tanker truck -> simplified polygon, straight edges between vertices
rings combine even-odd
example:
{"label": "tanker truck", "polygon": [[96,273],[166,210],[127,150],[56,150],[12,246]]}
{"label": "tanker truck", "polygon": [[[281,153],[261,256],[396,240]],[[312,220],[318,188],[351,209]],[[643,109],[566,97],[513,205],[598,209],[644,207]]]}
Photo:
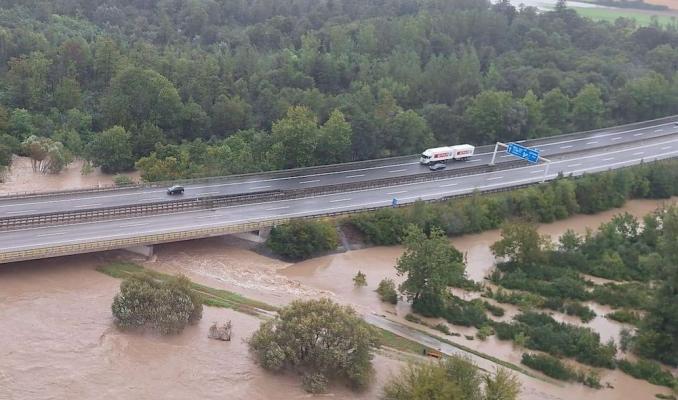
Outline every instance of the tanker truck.
{"label": "tanker truck", "polygon": [[421,154],[420,163],[423,165],[428,165],[440,162],[444,163],[448,160],[468,160],[474,153],[475,146],[465,144],[427,149]]}

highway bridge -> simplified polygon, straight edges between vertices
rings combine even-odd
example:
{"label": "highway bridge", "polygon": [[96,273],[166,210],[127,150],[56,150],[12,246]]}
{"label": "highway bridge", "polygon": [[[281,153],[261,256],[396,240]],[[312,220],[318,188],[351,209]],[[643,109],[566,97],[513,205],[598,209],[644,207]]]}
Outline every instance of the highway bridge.
{"label": "highway bridge", "polygon": [[[187,183],[184,199],[168,199],[164,186],[149,185],[123,189],[101,189],[47,194],[0,196],[0,230],[4,221],[14,221],[0,232],[0,263],[147,245],[258,230],[296,218],[334,215],[390,206],[395,196],[402,205],[419,200],[435,200],[466,195],[476,191],[498,191],[538,183],[543,179],[546,165],[542,163],[534,165],[501,154],[495,167],[488,167],[491,154],[489,146],[481,148],[470,161],[454,163],[444,172],[431,172],[419,165],[416,156],[396,158],[223,178],[204,179]],[[620,168],[646,162],[676,157],[678,153],[678,116],[619,127],[523,142],[525,146],[538,147],[551,161],[547,179],[554,179],[559,173],[577,175]]]}

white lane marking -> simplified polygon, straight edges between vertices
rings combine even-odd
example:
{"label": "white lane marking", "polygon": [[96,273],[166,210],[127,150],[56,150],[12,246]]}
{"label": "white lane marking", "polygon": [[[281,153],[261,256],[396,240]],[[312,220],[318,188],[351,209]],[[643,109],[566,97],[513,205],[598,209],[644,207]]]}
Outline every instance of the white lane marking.
{"label": "white lane marking", "polygon": [[127,224],[119,225],[120,229],[121,228],[131,227],[142,226],[150,224],[150,222],[147,222],[143,223],[137,223]]}
{"label": "white lane marking", "polygon": [[406,190],[402,190],[404,191],[398,191],[394,192],[386,193],[386,195],[393,195],[405,193],[409,192]]}
{"label": "white lane marking", "polygon": [[[380,205],[390,204],[390,200],[386,201],[381,201],[371,202],[355,205],[350,205],[322,208],[324,209],[309,210],[280,215],[278,217],[291,217],[297,215],[311,215],[324,212],[341,209],[346,209],[352,207],[364,207],[382,204]],[[412,196],[401,198],[401,201],[446,195],[468,192],[472,188],[466,188],[443,192]],[[591,167],[573,171],[574,172],[585,172],[591,170],[603,170],[607,169],[611,166],[627,164],[639,161],[641,159],[628,159],[623,161],[607,165]],[[517,184],[531,181],[536,182],[533,178],[526,178],[517,180],[481,186],[480,188],[489,188],[512,184]],[[76,239],[69,239],[65,241],[35,244],[30,248],[39,248],[39,246],[51,246],[72,243],[77,243],[83,240],[76,237]],[[270,215],[237,220],[221,221],[231,224],[236,224],[242,222],[270,219]],[[93,237],[87,239],[97,240],[108,239],[129,235],[128,233]],[[166,228],[143,232],[147,234],[166,232],[172,232]],[[3,250],[12,250],[26,248],[25,245],[4,247]],[[666,153],[656,154],[657,157],[678,154],[678,152],[674,151]],[[195,228],[209,226],[213,226],[215,223],[207,223],[191,226]],[[558,174],[550,174],[546,179],[558,177]],[[51,236],[64,233],[65,232],[58,232],[45,235]]]}
{"label": "white lane marking", "polygon": [[354,178],[363,177],[366,175],[364,174],[357,174],[359,175],[354,175],[346,176],[345,178],[349,179]]}
{"label": "white lane marking", "polygon": [[441,185],[441,187],[447,187],[456,186],[459,184],[455,183],[450,183],[452,184]]}
{"label": "white lane marking", "polygon": [[573,164],[566,166],[569,168],[577,167],[583,165],[580,163],[576,163],[578,164]]}
{"label": "white lane marking", "polygon": [[94,203],[96,204],[90,204],[80,205],[72,206],[75,208],[94,207],[100,206],[103,204],[99,203]]}
{"label": "white lane marking", "polygon": [[311,180],[307,181],[302,181],[298,183],[300,184],[304,184],[313,183],[320,182],[320,180]]}
{"label": "white lane marking", "polygon": [[36,235],[36,237],[45,237],[61,235],[66,233],[68,232],[62,231],[58,232],[57,232],[41,234]]}
{"label": "white lane marking", "polygon": [[623,138],[619,137],[614,137],[616,138],[611,138],[611,141],[621,140]]}
{"label": "white lane marking", "polygon": [[512,157],[512,155],[509,155],[508,154],[500,156],[500,158]]}
{"label": "white lane marking", "polygon": [[662,149],[660,150],[666,150],[672,148],[672,146],[665,146],[660,148]]}
{"label": "white lane marking", "polygon": [[[225,210],[268,204],[296,201],[300,199],[288,199],[284,200],[267,201],[258,203],[252,203],[245,205],[236,205],[219,208]],[[587,159],[600,157],[599,153],[590,155],[557,161],[553,161],[552,164],[556,164]],[[671,143],[673,144],[678,143],[678,139],[668,140],[657,143],[639,146],[635,149],[650,148],[664,144]],[[438,181],[446,181],[464,179],[486,175],[486,173],[473,174],[442,179]],[[87,225],[100,224],[103,222],[99,221],[97,222],[82,222],[63,225],[56,225],[49,228],[70,227],[78,225]],[[390,187],[393,189],[421,185],[421,181],[412,183],[407,183]],[[11,232],[32,231],[46,229],[43,227],[34,227],[7,231],[7,233]],[[384,188],[370,188],[352,191],[346,193],[357,193],[382,190]],[[121,218],[115,221],[136,220],[148,218],[148,216],[139,216],[135,217]],[[303,198],[304,200],[334,196],[337,194],[320,194],[320,195]],[[512,168],[511,171],[528,170],[536,167],[532,165],[521,167]],[[193,210],[180,213],[171,214],[173,215],[181,215],[204,212],[204,210]],[[675,150],[667,153],[654,154],[654,157],[660,157],[666,155],[678,154]],[[609,152],[606,154],[616,154],[628,152],[628,148]],[[417,198],[430,195],[417,195],[408,198]],[[614,156],[601,160],[604,161],[614,160]],[[201,218],[213,218],[213,215],[202,217],[195,217],[196,219]],[[22,246],[4,248],[1,250],[17,248],[21,248]],[[383,202],[376,202],[361,205],[380,204]],[[591,167],[591,169],[600,168],[607,168],[606,165],[601,167]],[[623,161],[612,165],[622,164],[628,161]],[[527,180],[513,181],[513,183],[518,183]],[[503,182],[497,185],[507,184]],[[556,174],[548,176],[558,176]],[[429,183],[432,181],[427,181],[424,183]],[[3,234],[4,233],[0,233],[0,238]],[[153,233],[158,232],[162,231],[154,231]],[[496,184],[490,186],[497,186]],[[671,146],[665,146],[670,148]]]}
{"label": "white lane marking", "polygon": [[272,211],[286,209],[290,208],[290,206],[281,206],[279,207],[275,207],[267,209],[264,210],[266,211]]}
{"label": "white lane marking", "polygon": [[534,170],[536,171],[532,171],[529,173],[534,174],[541,173],[544,171],[540,170]]}
{"label": "white lane marking", "polygon": [[632,154],[633,156],[642,155],[646,152],[642,151],[641,152],[637,152]]}
{"label": "white lane marking", "polygon": [[487,178],[487,181],[502,179],[504,177],[502,176],[497,176],[499,177],[495,177]]}
{"label": "white lane marking", "polygon": [[272,186],[270,185],[266,185],[262,186],[258,186],[250,188],[248,189],[253,190],[262,189],[266,188],[270,188]]}
{"label": "white lane marking", "polygon": [[211,192],[209,192],[201,193],[197,194],[198,196],[209,195],[219,194],[221,192],[215,191]]}
{"label": "white lane marking", "polygon": [[[644,135],[644,132],[640,132],[632,135],[635,137]],[[661,129],[660,131],[662,131]]]}
{"label": "white lane marking", "polygon": [[332,200],[328,201],[331,203],[340,202],[349,201],[352,199],[350,198],[345,198],[341,199]]}
{"label": "white lane marking", "polygon": [[[339,171],[316,174],[311,174],[300,176],[262,179],[249,181],[242,181],[199,186],[190,186],[191,189],[199,189],[213,187],[217,187],[269,182],[281,180],[287,180],[310,177],[345,173],[348,171]],[[585,138],[572,139],[550,143],[541,144],[542,147],[598,138],[614,135],[628,133],[652,128],[650,127],[643,127],[619,132],[605,133]],[[128,196],[139,196],[140,192],[133,192],[131,193],[118,193],[110,195],[87,197],[89,198],[77,198],[78,201],[105,198]],[[396,164],[355,169],[350,171],[363,171],[418,164],[419,161]],[[66,199],[26,203],[21,204],[23,205],[52,203],[65,202],[70,202],[75,199]],[[654,126],[665,126],[672,125],[673,121],[668,123],[660,124]],[[492,151],[488,153],[479,153],[475,156],[479,156],[492,154]],[[9,205],[0,205],[0,208],[5,207],[12,207],[17,205],[11,204]],[[156,190],[149,193],[161,193],[165,190]],[[472,159],[467,162],[479,162],[479,159]],[[618,140],[622,138],[614,138],[611,140]],[[522,140],[517,142],[519,143],[526,141]],[[662,129],[655,132],[664,130]]]}
{"label": "white lane marking", "polygon": [[393,170],[387,171],[390,173],[397,173],[406,171],[406,169],[399,169],[397,170]]}
{"label": "white lane marking", "polygon": [[600,142],[597,141],[589,141],[591,142],[587,142],[586,145],[596,144]]}
{"label": "white lane marking", "polygon": [[200,216],[194,218],[196,219],[212,219],[216,216],[214,215],[204,215],[206,216]]}
{"label": "white lane marking", "polygon": [[569,145],[565,146],[561,146],[560,149],[565,149],[575,147],[572,145]]}
{"label": "white lane marking", "polygon": [[11,211],[8,211],[7,214],[11,214],[28,213],[37,211],[39,210],[34,209],[30,209],[30,210]]}
{"label": "white lane marking", "polygon": [[662,128],[658,129],[654,131],[656,133],[665,131],[663,130],[665,129],[660,129]]}

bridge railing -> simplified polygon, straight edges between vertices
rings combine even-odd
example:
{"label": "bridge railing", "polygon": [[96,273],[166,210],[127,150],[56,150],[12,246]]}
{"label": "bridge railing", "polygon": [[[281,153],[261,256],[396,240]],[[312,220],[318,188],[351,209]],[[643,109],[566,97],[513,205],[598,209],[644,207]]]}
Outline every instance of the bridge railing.
{"label": "bridge railing", "polygon": [[[315,166],[273,171],[265,171],[225,176],[188,179],[181,179],[172,181],[148,182],[125,186],[105,185],[90,188],[43,192],[21,192],[0,194],[0,200],[4,199],[17,198],[55,196],[97,192],[136,190],[143,188],[166,187],[175,184],[185,184],[223,182],[236,182],[254,177],[270,178],[289,177],[296,177],[308,174],[316,174],[345,171],[382,165],[387,162],[417,161],[420,155],[408,155],[395,157],[350,162],[346,163]],[[532,139],[527,141],[532,145],[547,144],[554,141],[586,136],[598,132],[614,130],[625,130],[650,126],[660,123],[678,121],[678,114],[646,121],[637,122],[611,127],[547,137]],[[493,150],[493,144],[476,147],[476,153],[487,152]]]}

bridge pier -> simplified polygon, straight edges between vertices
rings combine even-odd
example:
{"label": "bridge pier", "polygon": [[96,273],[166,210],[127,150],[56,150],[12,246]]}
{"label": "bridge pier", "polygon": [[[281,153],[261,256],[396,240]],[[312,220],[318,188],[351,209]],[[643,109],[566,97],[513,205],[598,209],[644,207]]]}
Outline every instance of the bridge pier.
{"label": "bridge pier", "polygon": [[258,236],[264,241],[268,239],[270,235],[272,227],[265,227],[258,230]]}
{"label": "bridge pier", "polygon": [[137,246],[125,248],[123,250],[149,258],[153,256],[154,254],[154,246],[152,245],[143,245],[141,246]]}

